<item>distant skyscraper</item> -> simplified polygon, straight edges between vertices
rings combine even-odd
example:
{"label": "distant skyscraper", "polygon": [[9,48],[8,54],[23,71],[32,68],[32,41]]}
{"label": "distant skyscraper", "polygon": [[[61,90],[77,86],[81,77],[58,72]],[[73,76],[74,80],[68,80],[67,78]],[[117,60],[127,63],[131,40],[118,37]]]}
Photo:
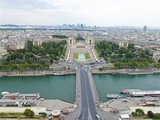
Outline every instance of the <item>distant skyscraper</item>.
{"label": "distant skyscraper", "polygon": [[144,26],[143,28],[143,32],[146,32],[147,30],[147,26]]}

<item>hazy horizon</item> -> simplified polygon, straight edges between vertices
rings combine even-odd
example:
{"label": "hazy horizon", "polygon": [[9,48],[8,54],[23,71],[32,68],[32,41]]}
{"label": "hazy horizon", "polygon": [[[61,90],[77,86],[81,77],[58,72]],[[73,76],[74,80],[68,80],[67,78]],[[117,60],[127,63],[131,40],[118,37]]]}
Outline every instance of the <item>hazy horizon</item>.
{"label": "hazy horizon", "polygon": [[80,23],[85,24],[89,26],[130,26],[141,27],[147,25],[145,26],[154,27],[160,27],[160,14],[157,13],[160,11],[160,1],[158,0],[153,0],[155,1],[149,0],[98,0],[100,1],[94,0],[58,0],[0,0],[0,24],[2,25],[6,24],[25,25],[53,25],[72,24],[76,24]]}

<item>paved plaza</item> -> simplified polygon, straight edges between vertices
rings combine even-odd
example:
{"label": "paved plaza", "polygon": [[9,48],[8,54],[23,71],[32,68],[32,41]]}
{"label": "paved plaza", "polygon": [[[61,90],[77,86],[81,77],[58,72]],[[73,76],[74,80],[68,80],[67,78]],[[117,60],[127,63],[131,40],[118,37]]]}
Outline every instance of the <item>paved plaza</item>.
{"label": "paved plaza", "polygon": [[[70,62],[95,62],[97,59],[98,58],[94,55],[97,55],[93,52],[96,52],[92,49],[94,49],[94,44],[90,44],[83,42],[76,42],[74,43],[68,44],[67,47],[68,51],[68,55],[65,56],[67,56],[66,60]],[[84,53],[89,53],[90,60],[88,61],[85,56]],[[77,61],[74,60],[74,54],[77,53],[78,55]]]}

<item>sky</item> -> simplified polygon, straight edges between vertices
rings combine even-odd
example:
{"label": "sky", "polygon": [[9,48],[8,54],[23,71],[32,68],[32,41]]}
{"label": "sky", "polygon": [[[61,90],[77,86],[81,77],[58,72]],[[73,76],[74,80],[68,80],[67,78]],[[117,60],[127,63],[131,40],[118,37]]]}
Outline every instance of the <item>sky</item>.
{"label": "sky", "polygon": [[160,0],[0,0],[0,24],[7,24],[30,25],[50,25],[73,24],[82,23],[84,24],[94,26],[94,25],[99,26],[142,26],[146,25],[152,27],[160,27]]}

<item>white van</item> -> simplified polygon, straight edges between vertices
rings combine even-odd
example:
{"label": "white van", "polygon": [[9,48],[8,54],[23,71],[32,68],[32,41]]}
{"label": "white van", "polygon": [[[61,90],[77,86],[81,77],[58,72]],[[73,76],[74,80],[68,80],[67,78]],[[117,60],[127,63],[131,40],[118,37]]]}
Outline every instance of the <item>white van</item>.
{"label": "white van", "polygon": [[97,120],[100,120],[100,116],[97,114],[96,116]]}
{"label": "white van", "polygon": [[122,114],[119,116],[119,120],[129,120],[129,118],[130,118],[128,114]]}

